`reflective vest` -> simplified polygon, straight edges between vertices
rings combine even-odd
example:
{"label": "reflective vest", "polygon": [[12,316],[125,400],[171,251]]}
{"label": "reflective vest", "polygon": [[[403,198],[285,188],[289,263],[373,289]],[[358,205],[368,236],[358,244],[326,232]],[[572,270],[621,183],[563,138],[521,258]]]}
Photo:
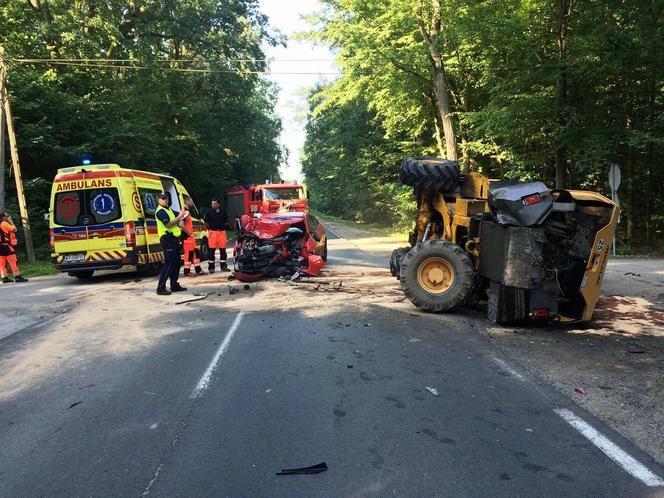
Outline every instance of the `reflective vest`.
{"label": "reflective vest", "polygon": [[155,212],[155,219],[157,224],[158,236],[161,238],[164,234],[169,233],[173,234],[176,237],[180,237],[181,233],[181,229],[177,224],[171,227],[172,228],[167,228],[165,224],[156,216],[159,211],[162,210],[166,212],[170,220],[171,221],[175,219],[175,215],[171,209],[168,209],[160,205]]}

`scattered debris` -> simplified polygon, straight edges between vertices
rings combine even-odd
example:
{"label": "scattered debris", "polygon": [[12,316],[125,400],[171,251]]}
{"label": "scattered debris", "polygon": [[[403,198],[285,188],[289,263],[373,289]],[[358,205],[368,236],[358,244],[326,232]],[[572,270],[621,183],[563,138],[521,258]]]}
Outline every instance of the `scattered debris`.
{"label": "scattered debris", "polygon": [[325,462],[321,463],[313,466],[300,468],[288,469],[283,469],[279,472],[276,473],[276,475],[285,475],[308,474],[317,474],[322,472],[328,470],[328,468]]}
{"label": "scattered debris", "polygon": [[243,287],[243,288],[245,291],[249,291],[251,287],[250,286],[249,284],[245,284]]}
{"label": "scattered debris", "polygon": [[347,364],[347,368],[350,369],[351,369],[355,366],[351,364]]}
{"label": "scattered debris", "polygon": [[629,272],[627,272],[623,275],[630,276],[641,277],[641,274],[639,273]]}
{"label": "scattered debris", "polygon": [[145,394],[151,395],[155,395],[158,393],[148,391],[144,391]]}
{"label": "scattered debris", "polygon": [[134,282],[137,283],[138,283],[142,281],[142,279],[135,279]]}
{"label": "scattered debris", "polygon": [[73,403],[66,409],[70,409],[76,406],[81,404],[82,402],[83,401],[80,401]]}
{"label": "scattered debris", "polygon": [[236,279],[237,278],[233,275],[229,275],[227,279],[228,281],[232,281]]}
{"label": "scattered debris", "polygon": [[239,291],[240,290],[236,288],[229,285],[227,286],[228,288],[229,294],[232,295],[237,294]]}
{"label": "scattered debris", "polygon": [[213,292],[208,292],[210,293],[202,294],[194,294],[195,298],[177,302],[174,304],[178,305],[191,302],[199,301],[205,299],[209,296],[215,293]]}
{"label": "scattered debris", "polygon": [[582,395],[586,395],[586,393],[582,388],[576,387],[574,389],[575,394],[576,393]]}
{"label": "scattered debris", "polygon": [[439,392],[437,388],[428,386],[425,386],[425,389],[431,394],[436,397],[440,396],[439,395]]}
{"label": "scattered debris", "polygon": [[632,345],[634,346],[630,346],[627,351],[628,353],[637,354],[642,354],[646,352],[646,349],[638,345]]}

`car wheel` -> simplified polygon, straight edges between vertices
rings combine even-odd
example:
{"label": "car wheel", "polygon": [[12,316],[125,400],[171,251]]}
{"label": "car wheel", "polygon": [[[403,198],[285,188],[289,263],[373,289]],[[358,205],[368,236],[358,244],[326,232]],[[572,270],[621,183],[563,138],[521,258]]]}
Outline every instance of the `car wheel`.
{"label": "car wheel", "polygon": [[326,238],[324,245],[323,251],[321,257],[324,262],[327,262],[328,254],[328,242]]}

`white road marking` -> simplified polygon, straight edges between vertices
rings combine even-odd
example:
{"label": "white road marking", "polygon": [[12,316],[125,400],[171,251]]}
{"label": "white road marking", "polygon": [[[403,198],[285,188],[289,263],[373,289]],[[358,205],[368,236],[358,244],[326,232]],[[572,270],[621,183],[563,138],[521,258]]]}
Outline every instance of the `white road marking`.
{"label": "white road marking", "polygon": [[192,392],[190,398],[199,398],[209,385],[213,374],[217,367],[218,363],[222,356],[227,351],[230,341],[237,330],[244,314],[241,310],[236,317],[228,331],[224,340],[211,361],[208,367],[195,388]]}
{"label": "white road marking", "polygon": [[586,422],[567,409],[555,409],[554,411],[562,418],[596,446],[605,454],[631,475],[648,486],[653,487],[657,487],[664,486],[664,480],[655,474]]}
{"label": "white road marking", "polygon": [[325,223],[321,222],[326,230],[328,230],[331,232],[340,239],[344,240],[342,239],[344,238],[340,235],[328,225]]}
{"label": "white road marking", "polygon": [[516,370],[510,365],[506,362],[498,357],[492,356],[493,361],[501,368],[508,373],[514,377],[522,381],[526,381],[525,380],[524,376]]}

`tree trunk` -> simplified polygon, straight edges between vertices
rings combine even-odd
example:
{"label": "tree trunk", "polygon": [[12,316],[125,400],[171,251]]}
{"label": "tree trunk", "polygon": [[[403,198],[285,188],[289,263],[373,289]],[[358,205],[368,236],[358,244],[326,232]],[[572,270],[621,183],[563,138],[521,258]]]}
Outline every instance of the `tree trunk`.
{"label": "tree trunk", "polygon": [[451,160],[457,160],[457,141],[451,114],[452,110],[449,95],[449,87],[444,68],[443,60],[439,46],[439,40],[441,25],[441,12],[442,8],[441,0],[432,0],[432,16],[430,28],[426,28],[422,13],[424,0],[419,0],[417,12],[417,22],[421,33],[428,46],[430,63],[433,71],[433,80],[432,84],[434,92],[436,108],[443,126],[443,132],[445,140],[446,157]]}
{"label": "tree trunk", "polygon": [[[457,141],[453,122],[451,116],[451,106],[446,82],[446,78],[442,64],[442,59],[439,64],[435,59],[432,64],[434,71],[434,90],[436,98],[436,103],[439,115],[443,124],[443,131],[445,140],[446,152],[446,157],[451,160],[457,160]],[[436,57],[440,58],[439,52]]]}
{"label": "tree trunk", "polygon": [[[559,71],[559,76],[557,97],[560,131],[559,133],[565,133],[567,129],[567,106],[568,102],[566,60],[566,35],[570,20],[574,3],[574,0],[559,0],[559,22],[557,34],[557,40]],[[567,151],[564,142],[564,138],[559,137],[555,157],[555,172],[556,188],[565,188],[566,184],[567,166]]]}

